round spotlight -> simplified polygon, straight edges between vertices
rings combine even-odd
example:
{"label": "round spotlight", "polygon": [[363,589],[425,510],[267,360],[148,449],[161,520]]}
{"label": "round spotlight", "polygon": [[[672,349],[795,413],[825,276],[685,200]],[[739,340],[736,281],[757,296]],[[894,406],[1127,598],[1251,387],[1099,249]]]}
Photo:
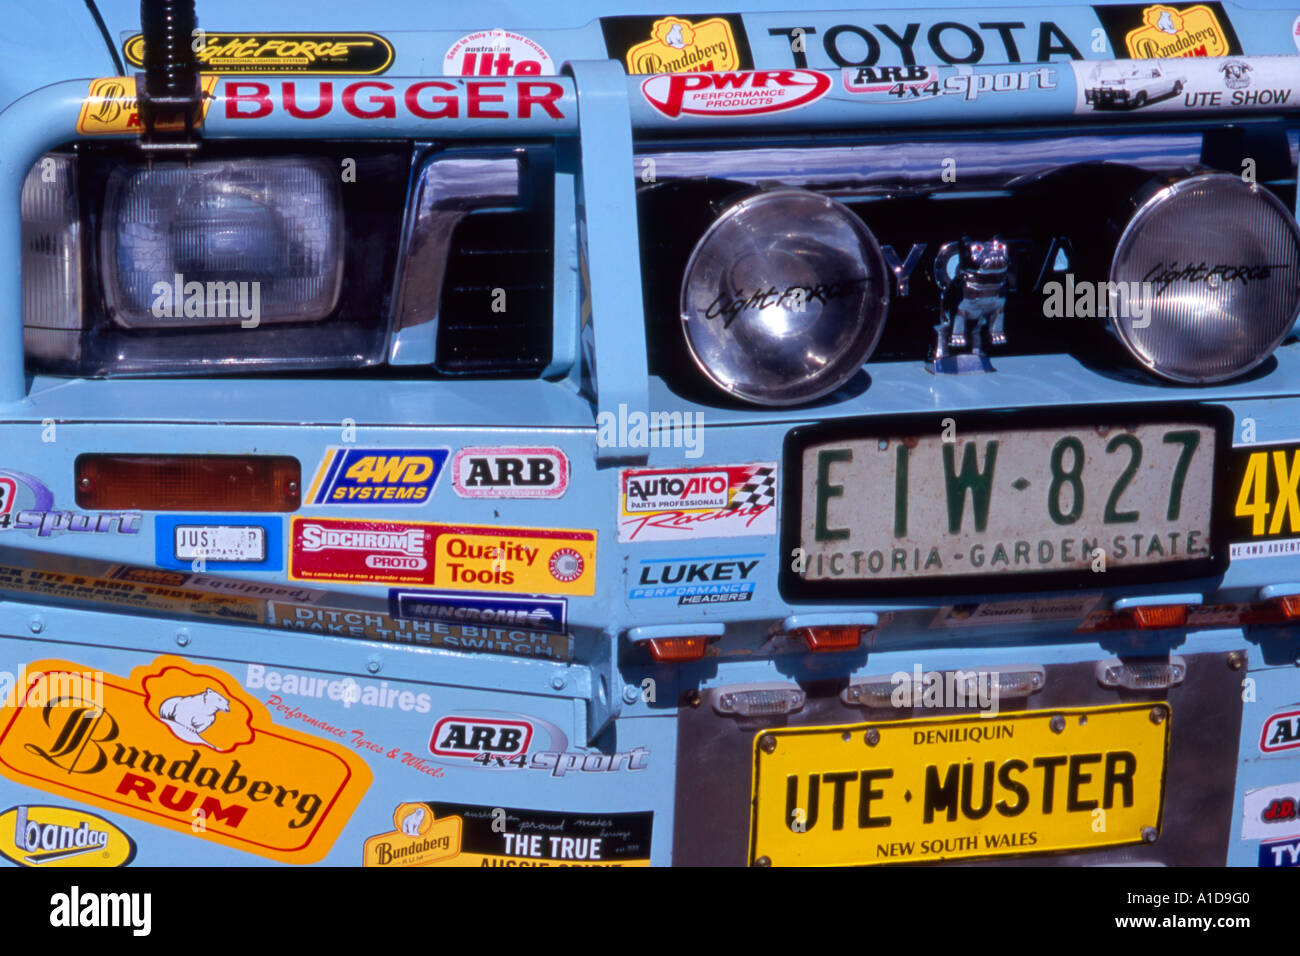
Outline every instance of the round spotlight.
{"label": "round spotlight", "polygon": [[783,189],[750,196],[727,207],[696,244],[686,267],[681,288],[681,317],[688,346],[698,368],[719,387],[741,399],[760,405],[793,405],[828,394],[851,378],[868,358],[882,333],[888,304],[888,272],[878,244],[861,220],[842,204],[805,190]]}
{"label": "round spotlight", "polygon": [[1264,361],[1280,345],[1300,316],[1300,229],[1290,212],[1270,191],[1230,174],[1209,173],[1184,179],[1142,195],[1120,238],[1110,269],[1110,321],[1112,331],[1139,362],[1158,375],[1175,382],[1200,384],[1224,381],[1246,373]]}

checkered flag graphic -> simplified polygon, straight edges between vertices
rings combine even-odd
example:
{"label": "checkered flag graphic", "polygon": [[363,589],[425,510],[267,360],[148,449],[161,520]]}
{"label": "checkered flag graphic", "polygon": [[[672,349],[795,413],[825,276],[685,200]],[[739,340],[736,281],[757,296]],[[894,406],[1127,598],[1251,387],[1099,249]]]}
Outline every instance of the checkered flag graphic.
{"label": "checkered flag graphic", "polygon": [[730,510],[760,506],[774,506],[775,500],[776,472],[774,467],[762,467],[757,469],[747,482],[735,492],[728,506]]}

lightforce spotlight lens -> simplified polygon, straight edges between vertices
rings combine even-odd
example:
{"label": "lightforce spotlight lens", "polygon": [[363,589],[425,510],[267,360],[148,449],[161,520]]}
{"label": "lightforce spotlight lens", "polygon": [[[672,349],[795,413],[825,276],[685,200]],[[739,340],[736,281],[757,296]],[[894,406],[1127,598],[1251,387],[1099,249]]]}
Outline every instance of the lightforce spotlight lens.
{"label": "lightforce spotlight lens", "polygon": [[855,375],[873,351],[883,330],[888,304],[888,275],[881,251],[871,231],[844,205],[821,195],[795,188],[750,195],[726,208],[697,243],[684,272],[680,303],[681,319],[688,348],[699,370],[719,387],[737,398],[759,405],[791,405],[813,400],[834,391]]}
{"label": "lightforce spotlight lens", "polygon": [[1230,174],[1211,173],[1191,177],[1142,195],[1118,242],[1110,271],[1111,289],[1124,291],[1111,299],[1110,329],[1138,362],[1157,375],[1179,383],[1206,384],[1235,378],[1258,366],[1281,344],[1300,316],[1300,231],[1292,214],[1269,190]]}

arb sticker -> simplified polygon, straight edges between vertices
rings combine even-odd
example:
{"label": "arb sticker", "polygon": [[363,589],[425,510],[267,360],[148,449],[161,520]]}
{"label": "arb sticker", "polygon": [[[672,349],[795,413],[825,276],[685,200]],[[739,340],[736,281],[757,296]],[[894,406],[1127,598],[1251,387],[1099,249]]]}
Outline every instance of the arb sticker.
{"label": "arb sticker", "polygon": [[1300,746],[1300,709],[1271,715],[1265,722],[1260,739],[1260,750],[1264,753],[1269,754],[1297,750]]}
{"label": "arb sticker", "polygon": [[[206,32],[196,51],[201,70],[206,73],[298,73],[352,75],[368,75],[382,73],[393,63],[394,50],[388,39],[373,33],[295,32],[275,33]],[[143,66],[144,41],[142,35],[137,34],[125,41],[124,50],[127,61],[137,67]]]}
{"label": "arb sticker", "polygon": [[28,686],[0,711],[0,773],[19,783],[284,863],[311,863],[325,857],[372,781],[371,770],[346,746],[274,725],[266,708],[223,671],[166,655],[124,677],[104,674],[101,694],[64,694],[58,702],[37,706],[26,698],[49,685],[60,686],[90,668],[56,659],[27,665]]}
{"label": "arb sticker", "polygon": [[460,450],[453,459],[451,468],[454,491],[461,497],[478,498],[558,498],[563,496],[568,486],[569,470],[567,457],[561,449],[552,447],[471,447]]}
{"label": "arb sticker", "polygon": [[423,505],[430,499],[450,450],[446,448],[424,449],[365,449],[332,447],[327,452],[314,478],[307,497],[308,505]]}
{"label": "arb sticker", "polygon": [[42,805],[20,805],[0,813],[0,855],[21,866],[32,867],[118,867],[128,865],[135,856],[136,846],[133,840],[117,826],[101,817],[77,808]]}
{"label": "arb sticker", "polygon": [[540,594],[588,595],[594,594],[596,532],[587,530],[518,528],[295,517],[292,521],[290,575],[291,580],[365,584],[411,585],[461,590]]}
{"label": "arb sticker", "polygon": [[[140,121],[134,79],[125,77],[105,77],[91,80],[86,98],[83,100],[76,126],[77,133],[84,135],[115,134],[141,132],[143,128]],[[205,118],[217,83],[217,76],[201,76],[202,90],[204,94],[201,107],[201,118]]]}
{"label": "arb sticker", "polygon": [[774,461],[739,465],[709,466],[672,469],[625,469],[620,472],[619,541],[676,541],[696,538],[731,537],[774,534],[776,530],[777,465]]}
{"label": "arb sticker", "polygon": [[502,29],[474,32],[460,38],[448,48],[443,61],[443,74],[450,76],[490,76],[555,75],[554,63],[548,53],[538,44],[527,36]]}
{"label": "arb sticker", "polygon": [[826,74],[807,70],[787,69],[720,73],[663,74],[651,77],[642,83],[642,92],[648,102],[663,115],[675,119],[685,115],[708,116],[744,116],[777,112],[805,106],[821,98],[831,89],[832,81]]}

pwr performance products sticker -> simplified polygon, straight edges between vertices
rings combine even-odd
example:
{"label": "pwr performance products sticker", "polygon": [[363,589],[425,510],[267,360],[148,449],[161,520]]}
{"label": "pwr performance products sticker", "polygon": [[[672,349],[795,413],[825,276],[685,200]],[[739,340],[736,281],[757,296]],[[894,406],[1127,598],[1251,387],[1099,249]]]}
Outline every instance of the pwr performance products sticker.
{"label": "pwr performance products sticker", "polygon": [[450,451],[446,448],[422,449],[372,449],[345,447],[331,447],[327,451],[314,477],[306,499],[308,505],[424,505],[431,497]]}
{"label": "pwr performance products sticker", "polygon": [[832,81],[827,74],[804,70],[764,70],[724,73],[664,74],[651,77],[643,82],[641,88],[646,101],[663,115],[673,119],[683,116],[746,116],[777,112],[803,107],[821,98],[831,89]]}
{"label": "pwr performance products sticker", "polygon": [[624,469],[619,472],[619,542],[667,541],[774,534],[776,530],[776,511],[778,466],[774,461],[739,465],[707,466],[673,469]]}
{"label": "pwr performance products sticker", "polygon": [[[65,694],[57,708],[29,704],[26,698],[46,686],[65,686],[91,668],[59,660],[38,661],[27,666],[28,683],[0,713],[0,773],[16,782],[215,843],[286,863],[308,863],[322,860],[357,807],[373,778],[368,766],[345,745],[276,726],[265,707],[225,672],[177,657],[163,656],[123,677],[105,673],[98,693]],[[204,827],[193,826],[200,810]]]}
{"label": "pwr performance products sticker", "polygon": [[494,29],[470,34],[460,38],[447,50],[443,62],[443,75],[454,76],[554,75],[555,71],[552,59],[542,47],[527,36],[501,29]]}
{"label": "pwr performance products sticker", "polygon": [[460,590],[539,594],[590,595],[594,593],[596,546],[595,530],[500,528],[496,527],[296,517],[292,519],[290,575],[291,581],[407,585]]}
{"label": "pwr performance products sticker", "polygon": [[[202,73],[251,73],[264,74],[291,73],[368,75],[384,73],[393,63],[394,49],[386,38],[373,33],[295,32],[289,33],[206,32],[196,54]],[[143,67],[144,36],[137,34],[127,40],[123,47],[126,60],[135,67]]]}
{"label": "pwr performance products sticker", "polygon": [[365,840],[364,866],[526,866],[530,867],[573,866],[649,866],[653,812],[608,813],[603,811],[553,812],[435,802],[401,804],[393,814],[394,830]]}
{"label": "pwr performance products sticker", "polygon": [[[141,132],[143,128],[140,121],[134,79],[121,77],[91,79],[87,95],[83,101],[76,124],[76,132],[83,135],[96,135]],[[201,76],[202,90],[204,94],[201,106],[201,120],[206,117],[217,82],[217,76]]]}

